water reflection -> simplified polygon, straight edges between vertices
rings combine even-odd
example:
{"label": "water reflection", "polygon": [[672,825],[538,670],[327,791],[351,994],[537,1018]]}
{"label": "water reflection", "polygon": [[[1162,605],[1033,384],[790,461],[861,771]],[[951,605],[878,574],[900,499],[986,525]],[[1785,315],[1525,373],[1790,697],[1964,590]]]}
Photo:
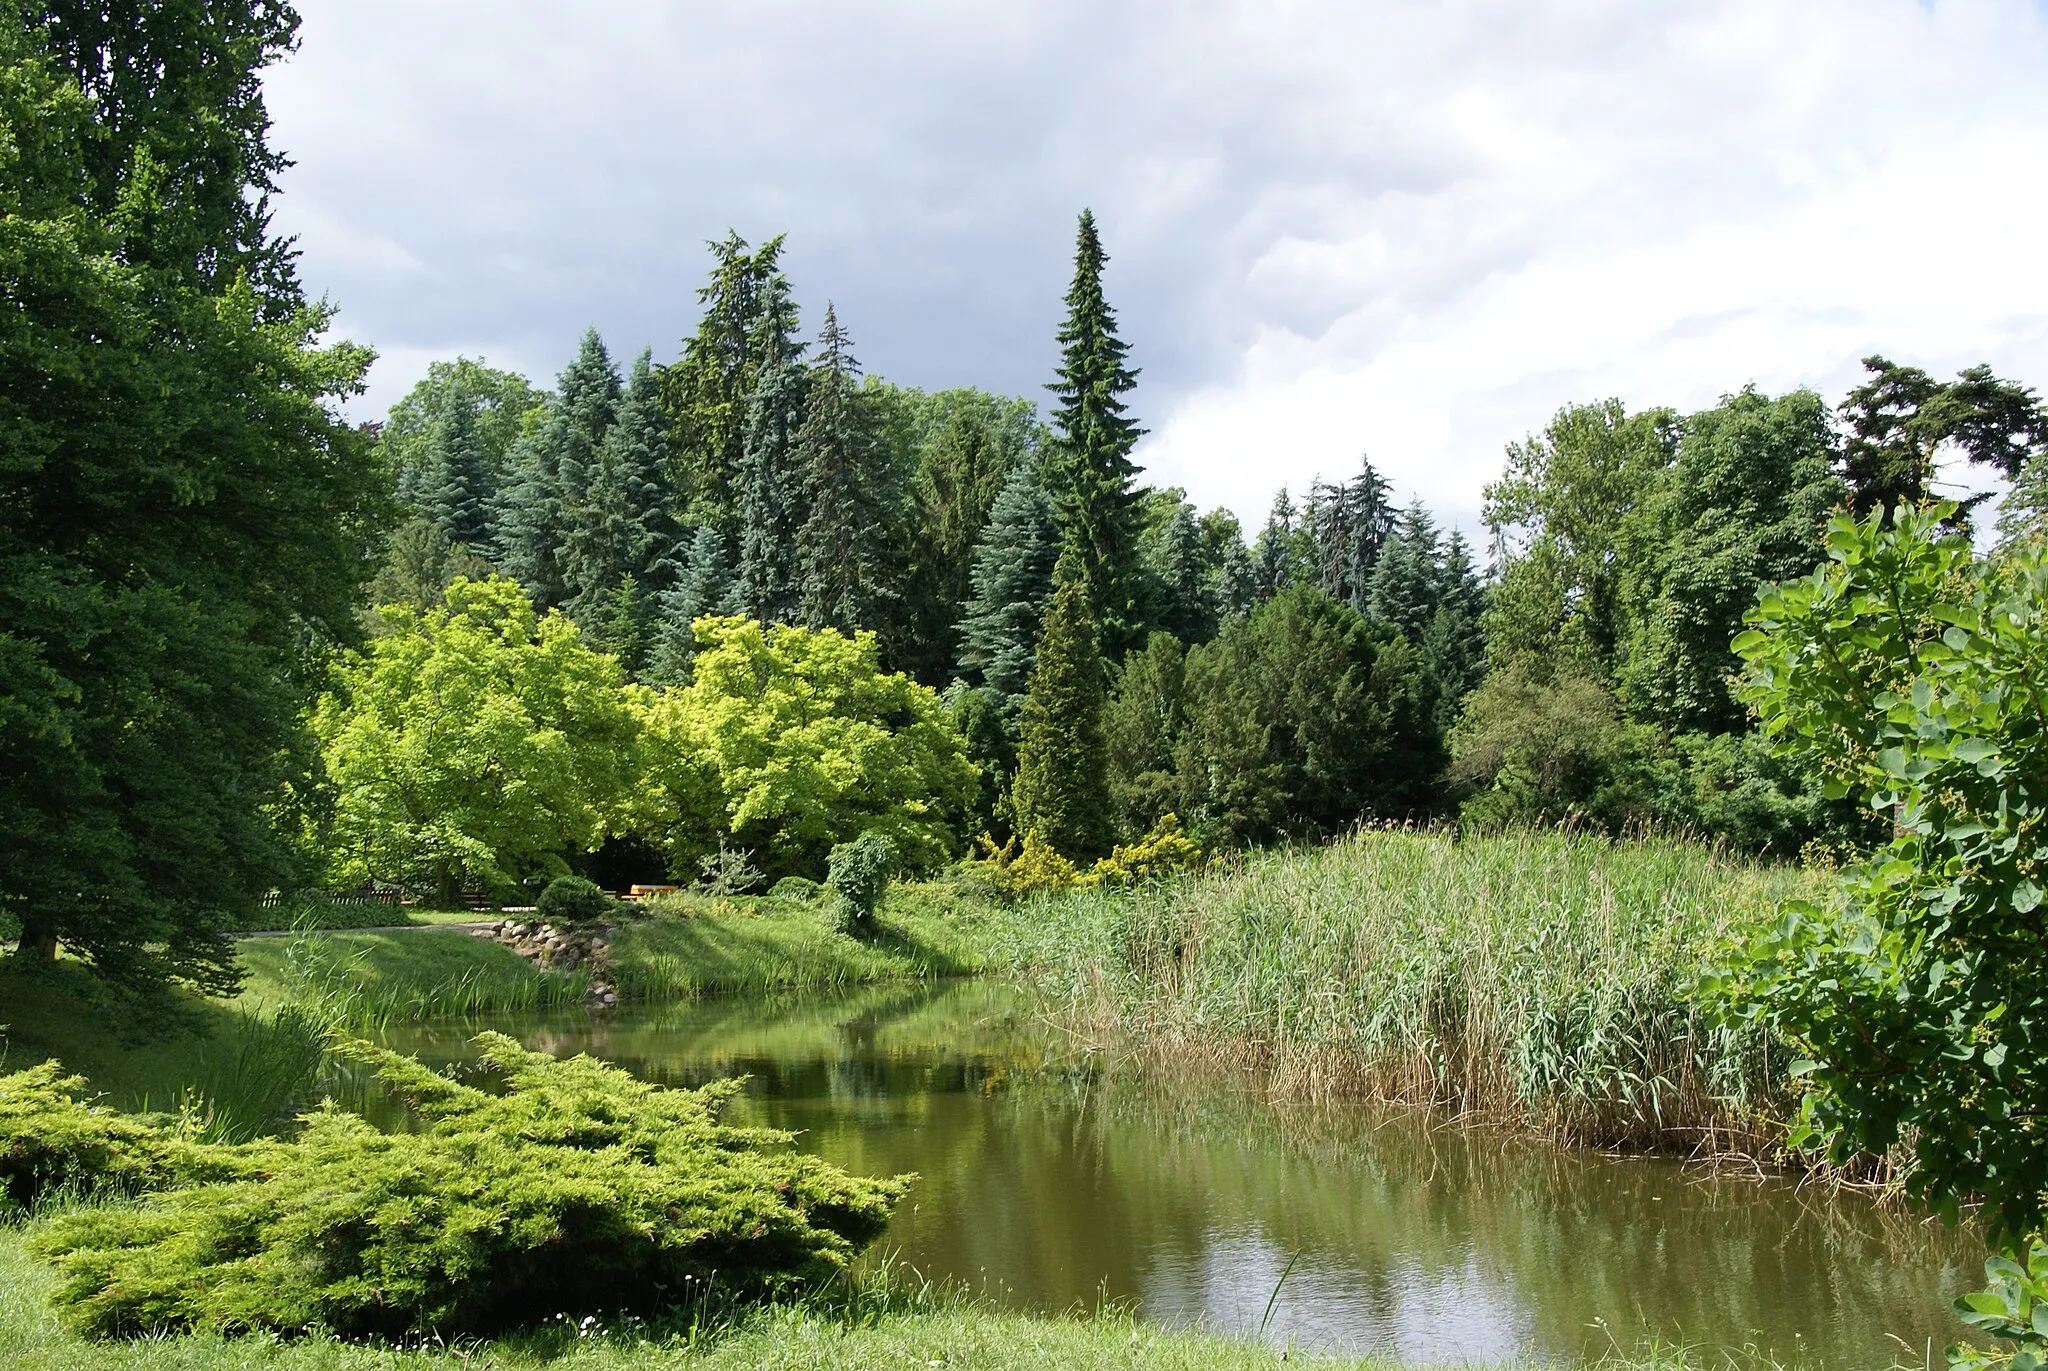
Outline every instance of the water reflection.
{"label": "water reflection", "polygon": [[[1239,1089],[1136,1083],[1052,1027],[1004,986],[974,982],[820,996],[628,1009],[604,1019],[549,1015],[502,1027],[547,1052],[590,1051],[657,1082],[684,1085],[741,1073],[752,1079],[731,1120],[801,1131],[800,1145],[857,1171],[922,1175],[883,1243],[909,1266],[1025,1307],[1052,1310],[1125,1299],[1161,1322],[1197,1322],[1325,1350],[1389,1352],[1420,1361],[1572,1360],[1654,1336],[1829,1366],[1883,1366],[1954,1337],[1948,1306],[1982,1259],[1966,1240],[1900,1215],[1790,1185],[1687,1174],[1671,1163],[1554,1152],[1491,1133],[1435,1128],[1417,1114],[1274,1106]],[[434,1061],[461,1057],[469,1030],[442,1026],[393,1034],[394,1043]]]}

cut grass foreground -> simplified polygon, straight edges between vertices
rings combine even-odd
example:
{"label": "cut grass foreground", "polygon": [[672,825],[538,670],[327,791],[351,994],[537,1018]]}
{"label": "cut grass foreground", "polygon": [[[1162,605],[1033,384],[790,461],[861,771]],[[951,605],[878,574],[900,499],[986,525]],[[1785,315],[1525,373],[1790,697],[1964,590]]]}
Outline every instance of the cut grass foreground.
{"label": "cut grass foreground", "polygon": [[1572,1142],[1657,1149],[1772,1151],[1783,1134],[1762,1121],[1779,1104],[1786,1063],[1766,1038],[1717,1026],[1690,988],[1721,942],[1769,917],[1779,898],[1817,880],[1799,869],[1759,866],[1674,840],[1617,841],[1553,833],[1463,839],[1423,832],[1370,832],[1323,847],[1254,854],[1238,868],[1129,894],[1089,891],[1039,902],[1010,918],[991,936],[996,960],[1018,967],[1076,1022],[1171,1063],[1237,1064],[1268,1070],[1278,1092],[1360,1094],[1541,1126]]}
{"label": "cut grass foreground", "polygon": [[[56,1275],[25,1255],[19,1230],[0,1229],[0,1365],[12,1371],[486,1371],[858,1371],[903,1367],[985,1368],[1003,1371],[1251,1371],[1280,1364],[1279,1350],[1250,1341],[1151,1326],[1121,1307],[1051,1318],[1006,1312],[980,1301],[882,1282],[810,1301],[709,1317],[679,1331],[552,1326],[537,1333],[490,1342],[348,1343],[316,1336],[287,1341],[271,1337],[175,1336],[123,1342],[90,1342],[66,1331],[50,1312],[48,1294]],[[1768,1363],[1692,1360],[1680,1349],[1652,1349],[1637,1357],[1601,1362],[1608,1371],[1690,1371],[1696,1367],[1753,1366],[1768,1371]],[[1414,1365],[1382,1358],[1339,1358],[1288,1348],[1287,1363],[1332,1371],[1419,1371]]]}

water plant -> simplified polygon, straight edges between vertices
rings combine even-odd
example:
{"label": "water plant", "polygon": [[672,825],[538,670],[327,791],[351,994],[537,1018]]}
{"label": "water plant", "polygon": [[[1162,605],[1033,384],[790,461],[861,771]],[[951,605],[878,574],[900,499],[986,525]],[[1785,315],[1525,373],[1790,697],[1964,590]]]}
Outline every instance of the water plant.
{"label": "water plant", "polygon": [[1460,840],[1450,832],[1368,831],[1326,846],[1268,851],[1234,866],[1124,892],[1086,889],[1032,903],[995,935],[994,958],[1017,965],[1074,1019],[1171,1060],[1258,1066],[1279,1091],[1358,1093],[1538,1124],[1576,1141],[1656,1147],[1769,1145],[1753,1115],[1777,1106],[1786,1065],[1771,1035],[1718,1021],[1695,1000],[1694,986],[1714,947],[1808,878],[1795,870],[1758,866],[1675,840],[1615,841],[1573,833],[1517,833]]}

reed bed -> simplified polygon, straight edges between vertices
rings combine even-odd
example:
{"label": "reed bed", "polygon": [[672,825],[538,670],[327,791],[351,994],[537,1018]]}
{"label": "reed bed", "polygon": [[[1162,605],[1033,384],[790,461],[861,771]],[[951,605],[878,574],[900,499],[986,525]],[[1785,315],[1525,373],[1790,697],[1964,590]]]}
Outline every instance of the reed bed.
{"label": "reed bed", "polygon": [[1755,1032],[1719,1027],[1691,989],[1715,948],[1813,878],[1793,868],[1760,866],[1675,839],[1611,840],[1559,832],[1459,839],[1443,832],[1371,831],[1326,846],[1266,852],[1230,869],[1133,893],[1083,892],[1037,902],[1008,922],[1003,952],[1084,1030],[1115,1036],[1161,1064],[1254,1066],[1279,1094],[1358,1095],[1536,1126],[1568,1142],[1656,1150],[1759,1153],[1776,1150],[1785,1062],[1779,1045]]}

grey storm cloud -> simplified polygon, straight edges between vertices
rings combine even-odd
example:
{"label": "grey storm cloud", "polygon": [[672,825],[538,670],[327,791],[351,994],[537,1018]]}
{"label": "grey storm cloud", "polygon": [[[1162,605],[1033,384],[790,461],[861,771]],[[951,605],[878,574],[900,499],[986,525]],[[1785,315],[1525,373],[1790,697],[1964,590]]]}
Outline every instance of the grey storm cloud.
{"label": "grey storm cloud", "polygon": [[2036,266],[2048,192],[2032,173],[2048,151],[2048,19],[2026,0],[1924,6],[1909,0],[1488,3],[1030,4],[550,3],[304,0],[303,48],[268,79],[278,143],[294,155],[278,223],[301,238],[306,282],[341,305],[343,330],[383,353],[363,412],[389,405],[438,357],[464,351],[548,380],[590,323],[622,354],[649,345],[665,361],[694,322],[709,237],[788,232],[788,265],[811,324],[833,299],[869,370],[927,388],[965,383],[1039,398],[1050,375],[1077,210],[1094,208],[1112,256],[1108,286],[1143,375],[1135,403],[1153,476],[1254,519],[1277,485],[1348,471],[1366,449],[1396,482],[1470,527],[1502,447],[1567,402],[1614,394],[1633,404],[1703,405],[1747,383],[1841,391],[1868,350],[1947,370],[1981,360],[2036,384],[2048,381],[2048,278]]}

